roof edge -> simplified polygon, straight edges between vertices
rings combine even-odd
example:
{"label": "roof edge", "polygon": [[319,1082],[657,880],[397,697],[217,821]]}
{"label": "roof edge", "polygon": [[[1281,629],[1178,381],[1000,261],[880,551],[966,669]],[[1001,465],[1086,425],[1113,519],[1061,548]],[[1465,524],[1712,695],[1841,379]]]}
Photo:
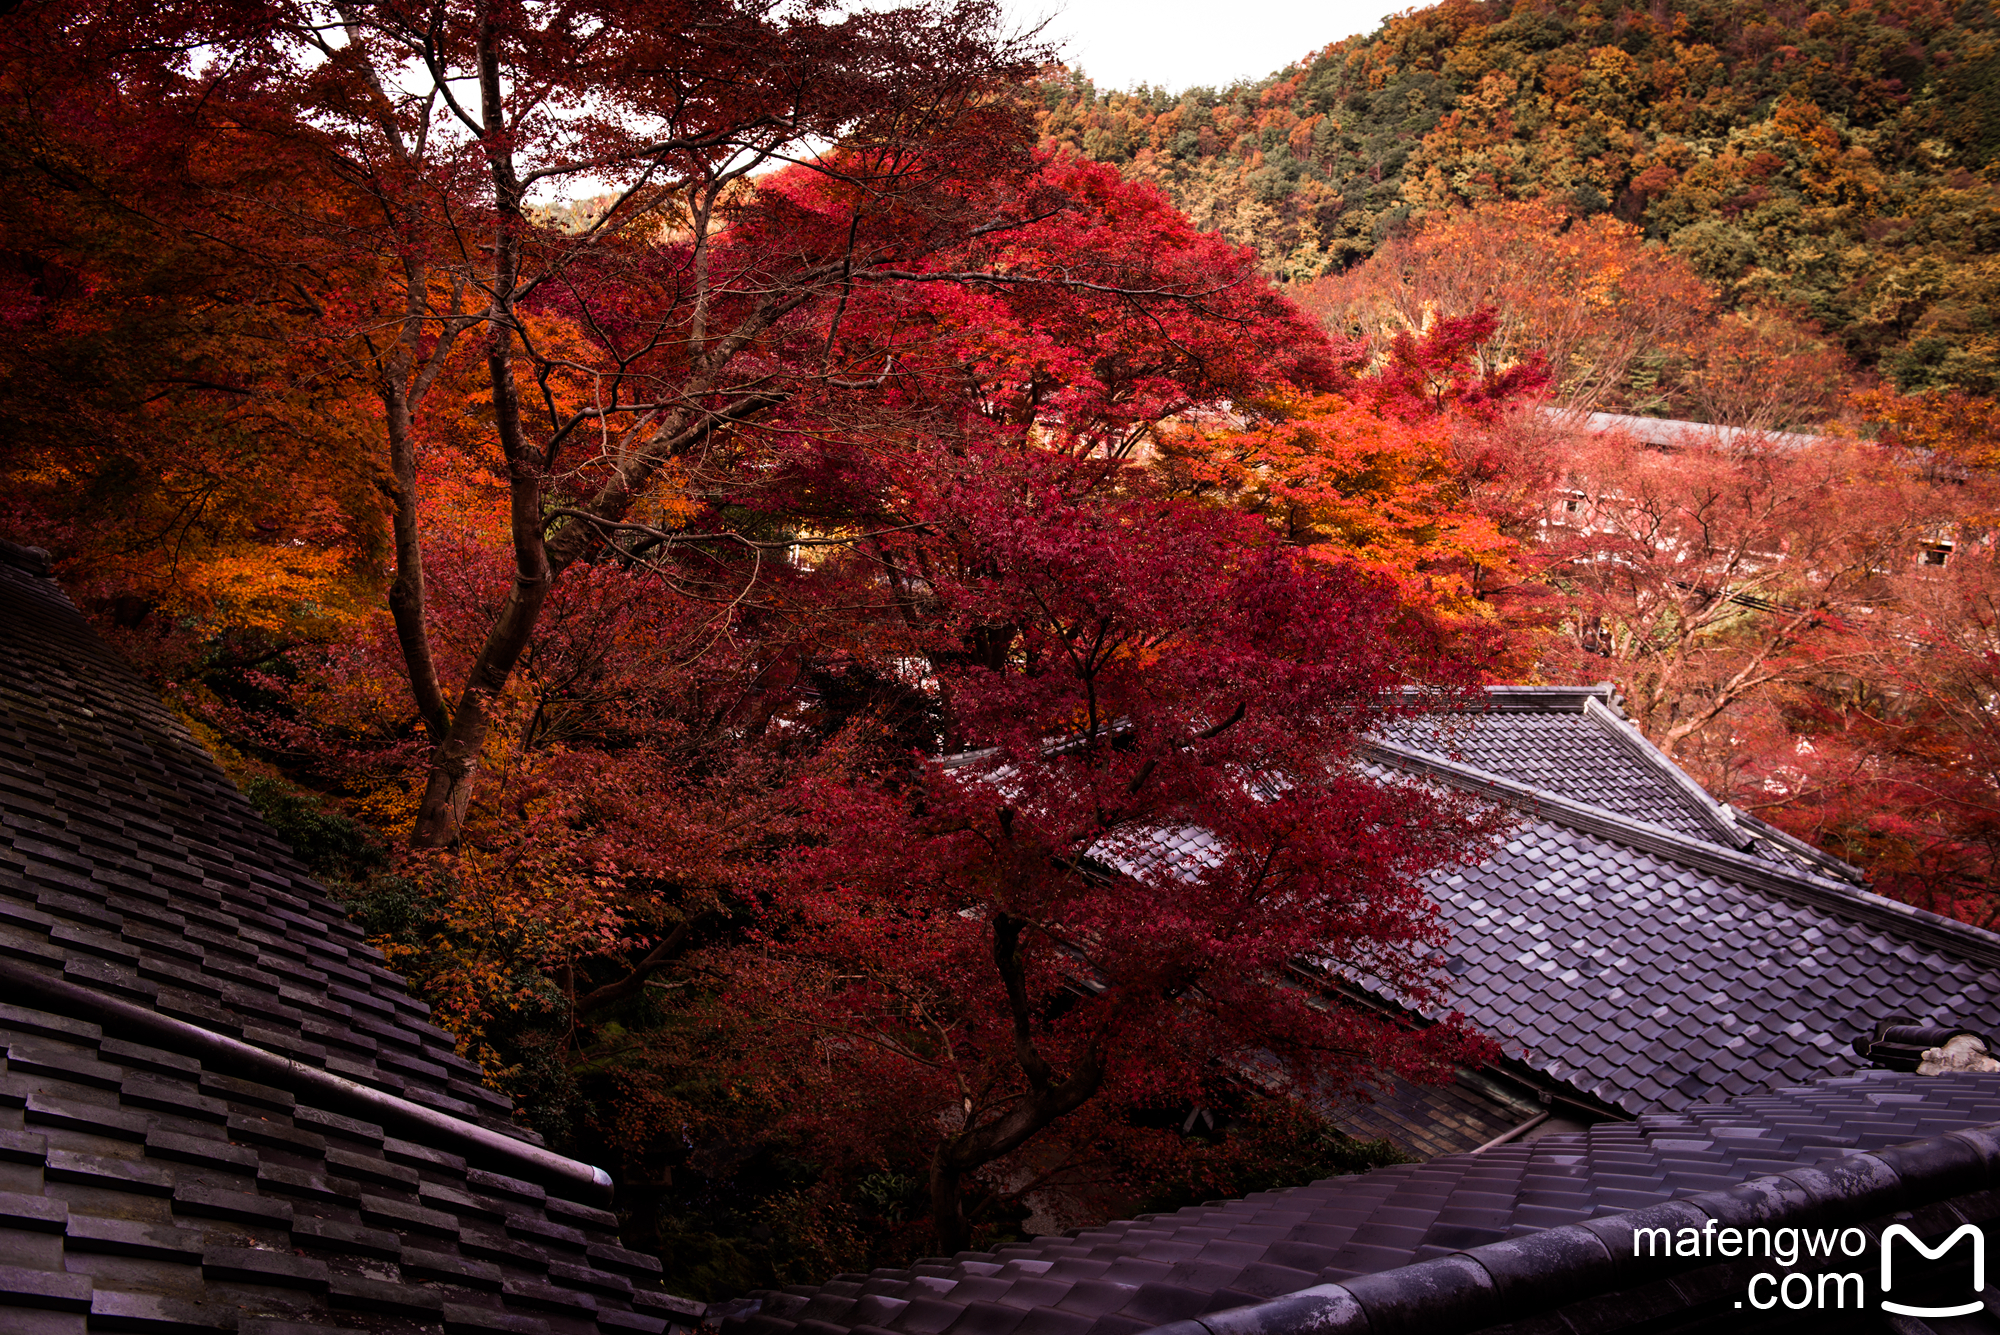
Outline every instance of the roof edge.
{"label": "roof edge", "polygon": [[52,556],[45,548],[20,545],[0,538],[0,563],[11,565],[39,578],[50,578],[52,571]]}
{"label": "roof edge", "polygon": [[1702,1228],[1703,1224],[1778,1226],[1808,1222],[1820,1227],[1847,1227],[1985,1190],[2000,1180],[2000,1124],[1988,1124],[1837,1160],[1824,1166],[1805,1165],[1730,1188],[1670,1199],[1633,1211],[1569,1224],[1337,1283],[1320,1285],[1269,1300],[1154,1327],[1141,1335],[1365,1335],[1381,1316],[1397,1329],[1420,1327],[1437,1335],[1477,1330],[1564,1307],[1606,1292],[1660,1281],[1715,1264],[1714,1256],[1638,1257],[1635,1242],[1637,1229]]}
{"label": "roof edge", "polygon": [[[1460,1066],[1454,1068],[1453,1083],[1460,1084],[1497,1103],[1517,1105],[1523,1112],[1559,1102],[1600,1121],[1633,1122],[1651,1108],[1628,1109],[1594,1094],[1566,1078],[1538,1068],[1519,1057],[1503,1055],[1476,1068]],[[1309,978],[1313,985],[1329,987],[1349,1004],[1406,1021],[1429,1022],[1426,1018],[1349,978],[1345,978],[1319,963],[1307,969],[1295,960],[1293,967],[1295,974]],[[1518,1091],[1508,1091],[1507,1085],[1518,1086]]]}
{"label": "roof edge", "polygon": [[1724,808],[1732,820],[1754,832],[1757,836],[1779,844],[1797,855],[1834,869],[1836,873],[1858,885],[1865,884],[1866,872],[1754,815],[1731,804],[1724,804]]}
{"label": "roof edge", "polygon": [[1732,846],[1749,853],[1760,839],[1769,839],[1793,854],[1831,873],[1834,877],[1863,887],[1867,876],[1860,869],[1737,808],[1717,800],[1629,720],[1608,709],[1587,701],[1583,712],[1597,722],[1616,744],[1663,776],[1694,803],[1706,822],[1715,827]]}
{"label": "roof edge", "polygon": [[2000,969],[2000,935],[1889,899],[1848,883],[1793,870],[1689,837],[1648,822],[1622,816],[1424,752],[1371,741],[1360,748],[1364,753],[1402,770],[1418,772],[1472,792],[1525,806],[1554,823],[1636,847],[1877,929],[1894,932],[1918,944],[1953,954],[1991,969]]}
{"label": "roof edge", "polygon": [[[1502,712],[1572,713],[1585,711],[1590,701],[1597,701],[1601,707],[1610,708],[1617,697],[1615,684],[1605,681],[1590,685],[1488,685],[1478,688],[1478,695],[1451,698],[1461,711]],[[1405,702],[1426,700],[1437,695],[1433,688],[1405,685],[1398,690]]]}
{"label": "roof edge", "polygon": [[124,1000],[110,997],[10,959],[0,958],[0,980],[10,997],[95,1023],[104,1031],[125,1034],[177,1054],[201,1060],[204,1066],[324,1101],[331,1110],[357,1114],[408,1134],[419,1142],[461,1154],[474,1165],[495,1168],[537,1184],[567,1200],[605,1208],[612,1202],[613,1182],[605,1171],[425,1106]]}
{"label": "roof edge", "polygon": [[1738,850],[1746,850],[1750,842],[1743,832],[1731,823],[1715,798],[1630,722],[1593,701],[1586,701],[1583,711],[1615,745],[1668,781],[1680,796],[1691,803],[1701,818],[1728,846]]}

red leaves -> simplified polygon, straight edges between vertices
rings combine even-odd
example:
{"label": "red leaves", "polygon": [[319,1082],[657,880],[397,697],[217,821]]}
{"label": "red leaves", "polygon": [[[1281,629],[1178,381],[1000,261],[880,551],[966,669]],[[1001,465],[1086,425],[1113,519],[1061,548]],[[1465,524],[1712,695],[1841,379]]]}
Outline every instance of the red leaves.
{"label": "red leaves", "polygon": [[[1418,879],[1478,835],[1466,813],[1353,772],[1352,742],[1405,681],[1466,681],[1438,626],[1390,583],[1346,561],[1306,558],[1261,518],[1167,489],[1147,462],[1171,422],[1298,393],[1348,393],[1356,420],[1477,419],[1523,381],[1463,371],[1476,326],[1397,349],[1396,371],[1359,386],[1354,349],[1329,342],[1231,247],[1104,166],[1027,151],[1023,121],[988,81],[1010,65],[977,6],[818,18],[715,3],[670,15],[637,5],[495,11],[497,47],[456,7],[420,15],[363,5],[337,42],[281,7],[267,32],[174,19],[236,61],[212,103],[175,102],[192,157],[282,142],[285,170],[193,199],[200,222],[295,283],[257,315],[284,360],[233,365],[215,383],[258,390],[274,373],[343,377],[338,424],[392,520],[394,629],[365,622],[239,680],[255,703],[215,713],[265,757],[338,788],[385,834],[415,834],[386,940],[524,1099],[557,1098],[577,1073],[613,1070],[640,1107],[596,1122],[646,1136],[680,1113],[765,1137],[753,1118],[790,1094],[794,1133],[831,1163],[928,1159],[939,1230],[960,1233],[967,1189],[1145,1139],[1133,1113],[1235,1084],[1427,1071],[1469,1048],[1449,1022],[1424,1032],[1321,1000],[1297,972],[1323,962],[1428,1010],[1435,931]],[[637,186],[603,212],[536,213],[529,185],[582,177]],[[843,140],[806,170],[750,182],[756,155],[838,128]],[[663,1062],[718,1091],[700,1113],[650,1069]],[[401,90],[418,57],[438,96]],[[917,751],[984,749],[958,769]],[[330,46],[304,62],[285,43]]]}
{"label": "red leaves", "polygon": [[793,857],[777,898],[794,930],[773,928],[764,948],[786,964],[778,1006],[806,1033],[844,1035],[828,1053],[841,1084],[880,1082],[897,1090],[892,1118],[909,1118],[909,1106],[956,1109],[931,1158],[940,1227],[949,1243],[962,1181],[990,1175],[1033,1137],[1037,1160],[1129,1109],[1204,1097],[1221,1081],[1355,1078],[1371,1063],[1417,1072],[1462,1049],[1464,1036],[1448,1026],[1418,1034],[1341,1007],[1321,1009],[1289,975],[1300,962],[1324,959],[1422,1008],[1436,1002],[1424,960],[1438,941],[1417,878],[1463,851],[1477,831],[1465,813],[1352,774],[1341,758],[1405,673],[1439,670],[1420,656],[1429,644],[1384,583],[1288,552],[1254,519],[1155,495],[1141,474],[1103,483],[1107,470],[1061,455],[988,446],[916,504],[933,537],[899,540],[903,562],[933,571],[928,587],[963,651],[932,655],[952,734],[977,754],[906,777],[816,788],[809,803],[821,842]]}
{"label": "red leaves", "polygon": [[1502,407],[1520,399],[1536,397],[1550,385],[1552,377],[1545,352],[1531,348],[1520,361],[1503,367],[1481,362],[1476,354],[1493,339],[1500,325],[1499,311],[1487,304],[1463,316],[1440,315],[1419,335],[1400,329],[1393,336],[1379,366],[1363,384],[1363,398],[1378,411],[1410,422],[1455,411],[1489,425]]}

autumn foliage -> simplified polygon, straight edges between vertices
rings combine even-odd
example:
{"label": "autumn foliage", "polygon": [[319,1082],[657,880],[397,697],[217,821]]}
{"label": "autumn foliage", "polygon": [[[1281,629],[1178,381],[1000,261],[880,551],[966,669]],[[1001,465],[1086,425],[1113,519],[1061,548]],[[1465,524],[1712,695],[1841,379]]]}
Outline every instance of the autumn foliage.
{"label": "autumn foliage", "polygon": [[1761,430],[1816,426],[1838,414],[1840,393],[1852,370],[1845,355],[1794,314],[1754,305],[1730,312],[1687,259],[1645,239],[1640,228],[1606,213],[1587,218],[1547,200],[1486,202],[1440,215],[1416,235],[1389,240],[1362,264],[1308,284],[1299,299],[1332,328],[1369,336],[1382,345],[1440,319],[1465,319],[1492,310],[1496,326],[1474,354],[1490,375],[1539,357],[1549,370],[1551,395],[1572,412],[1611,411],[1719,422]]}
{"label": "autumn foliage", "polygon": [[[1379,500],[1365,514],[1380,522],[1427,515],[1439,533],[1469,510],[1484,521],[1486,559],[1474,562],[1478,607],[1505,620],[1546,679],[1612,677],[1645,732],[1718,795],[1852,860],[1885,892],[1971,921],[1993,921],[1991,812],[1987,587],[1992,569],[1994,401],[1958,390],[1903,394],[1872,381],[1797,314],[1725,303],[1685,260],[1618,219],[1532,202],[1492,201],[1433,217],[1418,234],[1390,240],[1365,262],[1308,286],[1304,299],[1334,330],[1369,335],[1384,375],[1402,338],[1441,337],[1494,302],[1502,313],[1475,353],[1486,374],[1518,373],[1538,358],[1553,370],[1550,402],[1495,429],[1459,430],[1456,463],[1429,474],[1443,484],[1406,512]],[[1403,579],[1435,581],[1437,551],[1398,553]],[[1258,462],[1258,484],[1276,487],[1288,470]],[[1722,424],[1719,431],[1647,420],[1661,416]]]}
{"label": "autumn foliage", "polygon": [[1329,33],[1297,32],[1299,60],[1263,78],[1220,88],[1097,88],[1078,70],[1043,81],[1037,122],[1044,137],[1160,186],[1200,224],[1257,249],[1266,271],[1298,286],[1338,273],[1469,208],[1505,202],[1538,202],[1589,223],[1629,225],[1691,267],[1728,311],[1776,311],[1805,321],[1840,355],[1908,392],[1957,389],[1990,397],[2000,389],[1992,229],[1999,204],[2000,100],[1993,11],[1895,0],[1856,0],[1790,8],[1695,0],[1653,6],[1560,1],[1527,5],[1448,0],[1388,16],[1377,30],[1314,48]]}
{"label": "autumn foliage", "polygon": [[[1905,396],[1852,378],[1882,356],[1810,297],[1730,278],[1693,235],[1648,239],[1712,172],[1661,143],[1576,167],[1558,191],[1438,185],[1451,151],[1519,161],[1509,89],[1467,66],[1485,101],[1436,120],[1401,188],[1427,201],[1375,237],[1317,185],[1316,247],[1353,264],[1287,296],[1262,275],[1271,257],[1199,226],[1153,185],[1064,145],[1036,49],[1003,38],[983,3],[842,12],[727,4],[495,8],[437,5],[19,6],[0,21],[0,153],[16,186],[0,202],[0,524],[56,550],[66,584],[165,691],[535,1125],[563,1146],[619,1167],[629,1233],[667,1248],[681,1285],[712,1295],[1009,1235],[1031,1211],[1062,1222],[1254,1182],[1259,1160],[1333,1172],[1394,1151],[1330,1140],[1284,1093],[1446,1076],[1491,1054],[1454,1017],[1423,877],[1481,850],[1495,815],[1356,773],[1355,742],[1389,711],[1500,679],[1615,676],[1643,727],[1729,798],[1864,863],[1890,892],[1964,917],[1994,916],[1992,402],[1969,391]],[[1385,79],[1438,56],[1331,50],[1304,83],[1264,92],[1254,117],[1154,109],[1151,162],[1242,156],[1337,165]],[[1834,194],[1867,175],[1842,134],[1788,101],[1755,133],[1793,145],[1768,171],[1734,147],[1719,162]],[[1830,430],[1663,451],[1577,425],[1587,406]],[[1604,54],[1541,70],[1566,120],[1609,136],[1638,75]],[[1405,37],[1449,21],[1470,50],[1489,25],[1457,6],[1393,21]],[[1598,180],[1631,207],[1585,207]],[[1356,981],[1398,1006],[1352,1005]]]}
{"label": "autumn foliage", "polygon": [[[720,3],[670,25],[643,5],[491,12],[441,4],[421,14],[390,8],[39,9],[7,31],[8,152],[33,185],[4,206],[24,282],[10,289],[8,526],[58,548],[65,571],[534,1123],[562,1144],[622,1168],[628,1210],[708,1292],[1006,1233],[1030,1206],[1073,1218],[1243,1170],[1245,1135],[1285,1155],[1320,1142],[1274,1099],[1295,1081],[1362,1086],[1388,1072],[1433,1079],[1481,1053],[1429,970],[1440,943],[1421,877],[1477,847],[1488,818],[1350,772],[1352,742],[1409,685],[1446,693],[1475,683],[1506,645],[1467,581],[1508,556],[1454,484],[1457,453],[1537,377],[1471,369],[1491,322],[1403,340],[1380,369],[1257,277],[1253,258],[1107,167],[1038,147],[1013,85],[1039,53],[1001,41],[978,5],[798,18]],[[1355,1009],[1337,985],[1363,975],[1408,1003],[1398,1012]],[[1177,1129],[1196,1104],[1239,1129],[1206,1141]],[[1252,498],[1249,480],[1283,457],[1275,492]],[[1397,510],[1392,532],[1363,531],[1376,500]],[[1426,537],[1432,505],[1466,513]]]}
{"label": "autumn foliage", "polygon": [[[1220,1081],[1285,1083],[1371,1056],[1390,1068],[1427,1076],[1469,1048],[1448,1025],[1415,1033],[1388,1019],[1320,1005],[1307,981],[1272,987],[1300,961],[1325,956],[1383,981],[1428,1013],[1444,1004],[1423,963],[1436,937],[1417,878],[1466,847],[1470,816],[1343,771],[1341,756],[1399,680],[1437,658],[1435,632],[1407,613],[1388,583],[1296,555],[1259,522],[1157,494],[1138,476],[1111,490],[1071,460],[1004,449],[977,451],[978,468],[932,490],[928,566],[946,652],[937,681],[952,731],[982,746],[959,759],[808,787],[807,820],[817,835],[786,861],[767,925],[746,948],[744,983],[822,1056],[786,1069],[816,1074],[797,1115],[821,1123],[928,1147],[934,1221],[948,1246],[968,1238],[960,1203],[967,1186],[1059,1182],[1133,1111],[1214,1101]],[[953,1110],[941,1134],[935,1109]]]}

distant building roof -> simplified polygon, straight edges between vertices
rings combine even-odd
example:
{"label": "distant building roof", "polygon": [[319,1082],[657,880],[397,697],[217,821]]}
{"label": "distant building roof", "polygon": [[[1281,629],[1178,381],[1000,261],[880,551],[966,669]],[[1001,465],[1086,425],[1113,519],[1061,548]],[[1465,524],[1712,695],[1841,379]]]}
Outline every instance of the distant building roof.
{"label": "distant building roof", "polygon": [[1852,1041],[1893,1016],[1966,1024],[1989,1031],[2000,1024],[2000,936],[1874,895],[1857,885],[1854,869],[1710,798],[1619,714],[1608,685],[1588,688],[1493,688],[1484,709],[1405,720],[1385,730],[1368,752],[1381,775],[1452,784],[1514,806],[1521,822],[1499,848],[1476,866],[1438,873],[1431,882],[1448,930],[1455,1005],[1525,1067],[1628,1114],[1670,1109],[1856,1070]]}
{"label": "distant building roof", "polygon": [[659,1262],[620,1247],[605,1174],[542,1149],[416,1000],[159,699],[92,632],[29,550],[0,543],[0,1043],[0,1306],[8,1335],[92,1330],[288,1332],[352,1327],[377,1332],[658,1332],[696,1307],[658,1292]]}
{"label": "distant building roof", "polygon": [[1544,408],[1537,411],[1556,424],[1600,434],[1616,432],[1653,448],[1675,450],[1702,447],[1734,448],[1744,444],[1761,444],[1783,448],[1800,448],[1822,439],[1812,434],[1601,412],[1582,413],[1560,408]]}

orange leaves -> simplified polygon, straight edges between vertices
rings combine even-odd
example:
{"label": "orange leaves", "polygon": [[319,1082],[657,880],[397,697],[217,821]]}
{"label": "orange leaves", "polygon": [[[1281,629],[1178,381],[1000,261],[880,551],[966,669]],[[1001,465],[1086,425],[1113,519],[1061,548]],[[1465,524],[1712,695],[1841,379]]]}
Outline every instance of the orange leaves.
{"label": "orange leaves", "polygon": [[1616,432],[1574,442],[1572,485],[1578,506],[1550,536],[1578,646],[1614,660],[1634,716],[1669,754],[1728,756],[1734,719],[1794,687],[1865,674],[1878,655],[1908,654],[1908,587],[1928,535],[1961,499],[1925,483],[1890,453],[1870,443],[1827,437],[1686,441],[1673,450],[1644,449]]}
{"label": "orange leaves", "polygon": [[[123,615],[132,625],[154,614],[196,635],[262,634],[274,640],[331,634],[352,620],[366,601],[378,539],[379,505],[355,461],[341,449],[347,440],[345,414],[305,405],[280,428],[198,406],[150,411],[133,436],[19,450],[9,458],[0,483],[12,491],[9,519],[21,534],[42,534],[62,559],[67,582],[87,598],[124,599],[147,610]],[[204,451],[170,448],[192,436],[205,438]],[[289,405],[263,401],[258,412],[279,417]]]}
{"label": "orange leaves", "polygon": [[1828,120],[1824,112],[1810,99],[1787,94],[1772,111],[1771,125],[1776,134],[1797,144],[1802,158],[1802,178],[1815,185],[1824,186],[1826,172],[1841,146],[1841,134]]}
{"label": "orange leaves", "polygon": [[1389,242],[1364,265],[1311,285],[1303,301],[1334,326],[1356,326],[1376,338],[1379,350],[1395,332],[1423,330],[1438,317],[1463,317],[1486,305],[1499,310],[1497,334],[1477,353],[1481,366],[1504,369],[1540,351],[1548,360],[1558,398],[1576,407],[1600,407],[1619,398],[1633,364],[1646,356],[1679,356],[1710,311],[1710,293],[1686,265],[1642,240],[1637,229],[1608,216],[1577,220],[1545,201],[1498,202],[1440,216],[1415,238]]}
{"label": "orange leaves", "polygon": [[1970,395],[1960,390],[1904,395],[1881,388],[1855,394],[1849,401],[1858,412],[1877,425],[1884,439],[1903,449],[1986,470],[2000,469],[2000,399]]}
{"label": "orange leaves", "polygon": [[1521,519],[1512,491],[1528,470],[1508,408],[1542,388],[1540,358],[1500,371],[1483,359],[1497,317],[1483,310],[1465,319],[1440,319],[1419,338],[1404,331],[1388,341],[1379,369],[1341,392],[1309,395],[1290,390],[1257,403],[1252,419],[1185,426],[1162,439],[1163,470],[1177,489],[1228,500],[1266,518],[1287,539],[1320,559],[1361,565],[1393,584],[1403,603],[1461,625],[1499,619],[1496,597],[1519,590],[1524,581]]}
{"label": "orange leaves", "polygon": [[1851,376],[1851,366],[1838,347],[1777,312],[1753,308],[1719,317],[1704,332],[1679,383],[1680,395],[1701,420],[1760,430],[1816,428],[1835,416],[1841,392]]}
{"label": "orange leaves", "polygon": [[296,632],[303,622],[339,623],[355,616],[358,593],[349,574],[347,554],[337,549],[313,548],[296,539],[298,545],[223,549],[191,564],[185,573],[184,594],[207,603],[215,616],[237,626],[258,629],[280,636]]}
{"label": "orange leaves", "polygon": [[1293,157],[1300,161],[1309,161],[1312,155],[1313,136],[1317,128],[1325,119],[1324,114],[1314,114],[1301,119],[1287,133],[1287,146]]}
{"label": "orange leaves", "polygon": [[[1547,359],[1555,396],[1565,407],[1685,417],[1762,429],[1812,429],[1830,418],[1852,368],[1839,347],[1784,311],[1751,306],[1725,315],[1691,265],[1663,247],[1643,240],[1638,228],[1606,215],[1580,219],[1544,200],[1524,203],[1495,202],[1435,216],[1420,235],[1388,243],[1368,262],[1309,287],[1303,301],[1335,327],[1357,328],[1373,337],[1379,354],[1394,336],[1490,306],[1498,311],[1498,329],[1476,355],[1486,368],[1508,367],[1537,352]],[[1671,189],[1681,146],[1641,174],[1646,189]]]}
{"label": "orange leaves", "polygon": [[1516,557],[1519,545],[1502,534],[1492,519],[1472,509],[1456,458],[1456,435],[1473,425],[1441,417],[1419,422],[1395,420],[1347,396],[1320,395],[1268,405],[1269,420],[1246,431],[1183,434],[1169,442],[1171,466],[1197,488],[1217,490],[1270,519],[1291,540],[1325,559],[1354,561],[1394,581],[1408,602],[1461,612],[1470,609],[1476,569],[1505,566]]}

